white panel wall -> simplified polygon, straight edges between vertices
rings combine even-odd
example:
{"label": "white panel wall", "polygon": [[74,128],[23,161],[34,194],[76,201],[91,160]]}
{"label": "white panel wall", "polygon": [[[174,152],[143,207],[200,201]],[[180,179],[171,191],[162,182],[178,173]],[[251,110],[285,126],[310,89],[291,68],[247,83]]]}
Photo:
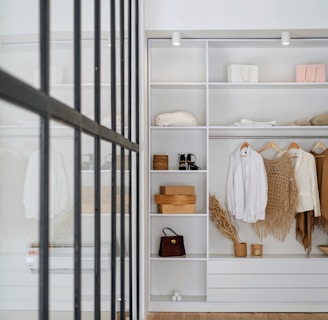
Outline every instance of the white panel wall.
{"label": "white panel wall", "polygon": [[146,31],[177,30],[239,30],[244,29],[248,30],[265,29],[323,29],[328,28],[328,21],[327,17],[328,9],[328,2],[324,0],[291,0],[287,1],[283,0],[205,0],[144,0],[145,17],[144,20],[144,27]]}

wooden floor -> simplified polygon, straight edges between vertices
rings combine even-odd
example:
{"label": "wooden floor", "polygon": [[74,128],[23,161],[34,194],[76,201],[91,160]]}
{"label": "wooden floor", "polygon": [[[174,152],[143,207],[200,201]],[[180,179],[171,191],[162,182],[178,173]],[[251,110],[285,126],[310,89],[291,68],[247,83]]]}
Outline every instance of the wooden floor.
{"label": "wooden floor", "polygon": [[255,320],[318,320],[328,320],[328,313],[152,313],[148,315],[147,320]]}

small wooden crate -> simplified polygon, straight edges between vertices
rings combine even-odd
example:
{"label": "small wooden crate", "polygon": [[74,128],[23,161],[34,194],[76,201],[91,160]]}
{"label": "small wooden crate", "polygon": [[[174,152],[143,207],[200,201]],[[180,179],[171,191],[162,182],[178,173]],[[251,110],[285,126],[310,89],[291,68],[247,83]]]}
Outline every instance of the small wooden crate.
{"label": "small wooden crate", "polygon": [[155,197],[155,203],[158,204],[172,204],[176,205],[195,204],[196,202],[196,195],[172,195],[156,194]]}
{"label": "small wooden crate", "polygon": [[168,170],[168,155],[153,155],[153,170]]}
{"label": "small wooden crate", "polygon": [[195,213],[195,204],[178,205],[170,204],[160,204],[159,203],[158,208],[159,213],[172,214],[186,214]]}
{"label": "small wooden crate", "polygon": [[166,195],[192,195],[195,193],[195,189],[194,186],[160,186],[160,193]]}

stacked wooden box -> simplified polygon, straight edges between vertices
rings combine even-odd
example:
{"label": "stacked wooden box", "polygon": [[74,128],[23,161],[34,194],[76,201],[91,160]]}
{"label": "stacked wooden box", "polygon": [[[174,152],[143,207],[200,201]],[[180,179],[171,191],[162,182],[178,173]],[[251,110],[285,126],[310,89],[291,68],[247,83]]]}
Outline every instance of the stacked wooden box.
{"label": "stacked wooden box", "polygon": [[155,202],[158,206],[158,213],[175,214],[180,214],[184,213],[188,214],[191,213],[195,213],[196,207],[196,196],[194,190],[194,186],[160,186],[160,194],[155,194]]}

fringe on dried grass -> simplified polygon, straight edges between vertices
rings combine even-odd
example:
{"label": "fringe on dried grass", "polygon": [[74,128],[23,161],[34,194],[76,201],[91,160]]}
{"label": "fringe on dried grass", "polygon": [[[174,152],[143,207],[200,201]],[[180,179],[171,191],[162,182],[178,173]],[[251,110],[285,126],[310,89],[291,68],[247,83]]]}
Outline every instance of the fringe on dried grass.
{"label": "fringe on dried grass", "polygon": [[215,225],[224,236],[232,240],[235,244],[240,242],[238,235],[237,227],[229,213],[223,208],[217,198],[212,194],[210,194],[209,197],[209,207],[210,215],[211,219]]}

